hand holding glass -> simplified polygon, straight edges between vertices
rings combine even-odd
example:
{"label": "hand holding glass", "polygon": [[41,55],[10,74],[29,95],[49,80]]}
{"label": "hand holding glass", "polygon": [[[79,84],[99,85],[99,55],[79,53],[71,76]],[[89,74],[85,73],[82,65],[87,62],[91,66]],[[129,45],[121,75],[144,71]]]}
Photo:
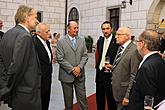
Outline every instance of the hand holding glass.
{"label": "hand holding glass", "polygon": [[110,58],[109,57],[105,57],[105,63],[104,61],[105,65],[105,71],[103,72],[111,72],[109,71],[110,69],[109,70],[110,62]]}
{"label": "hand holding glass", "polygon": [[152,109],[154,101],[154,97],[149,95],[146,95],[144,99],[144,109],[147,110],[153,110],[153,107]]}

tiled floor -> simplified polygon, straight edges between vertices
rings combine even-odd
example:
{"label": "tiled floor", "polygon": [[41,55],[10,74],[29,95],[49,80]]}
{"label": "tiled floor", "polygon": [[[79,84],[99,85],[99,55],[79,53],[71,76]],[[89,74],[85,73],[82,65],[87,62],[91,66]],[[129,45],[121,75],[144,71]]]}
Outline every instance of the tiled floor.
{"label": "tiled floor", "polygon": [[[54,69],[53,74],[53,78],[52,87],[51,98],[49,110],[62,110],[64,109],[64,105],[63,96],[61,85],[59,80],[58,79],[58,66],[60,65],[56,64],[54,65],[53,66]],[[86,88],[87,96],[89,96],[93,94],[94,92],[95,94],[95,70],[94,66],[95,62],[94,57],[94,53],[89,53],[88,56],[89,54],[89,59],[87,65],[85,66],[86,74]],[[74,102],[76,102],[76,98],[74,98]]]}

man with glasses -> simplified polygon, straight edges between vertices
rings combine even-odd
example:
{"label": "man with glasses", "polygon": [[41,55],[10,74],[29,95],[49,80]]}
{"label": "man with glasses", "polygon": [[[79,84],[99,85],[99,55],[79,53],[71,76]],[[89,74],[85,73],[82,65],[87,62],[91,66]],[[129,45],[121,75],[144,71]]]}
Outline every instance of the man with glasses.
{"label": "man with glasses", "polygon": [[128,108],[128,110],[144,110],[144,97],[147,95],[154,97],[154,102],[153,106],[157,105],[159,103],[165,99],[165,85],[164,87],[165,79],[165,62],[161,57],[158,52],[160,43],[160,40],[157,32],[153,30],[144,30],[146,31],[142,32],[136,41],[136,46],[137,44],[138,51],[143,58],[142,62],[140,63],[138,72],[134,82],[133,85],[130,95],[130,102]]}
{"label": "man with glasses", "polygon": [[132,86],[133,80],[136,74],[138,67],[139,64],[141,60],[141,58],[137,51],[136,46],[131,39],[131,31],[129,28],[125,27],[121,27],[117,30],[116,35],[116,41],[120,46],[118,50],[118,52],[111,68],[112,74],[112,87],[114,98],[116,102],[117,106],[117,110],[127,110],[127,106],[129,102],[129,96],[130,90]]}

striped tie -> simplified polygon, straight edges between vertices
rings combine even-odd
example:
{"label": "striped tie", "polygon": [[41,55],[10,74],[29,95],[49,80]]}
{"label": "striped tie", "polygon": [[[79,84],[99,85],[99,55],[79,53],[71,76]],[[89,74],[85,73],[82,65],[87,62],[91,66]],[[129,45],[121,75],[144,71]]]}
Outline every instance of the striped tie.
{"label": "striped tie", "polygon": [[[117,63],[119,60],[121,56],[122,52],[122,50],[125,48],[122,46],[120,46],[117,52],[117,54],[114,61],[113,66],[113,68],[115,68]],[[112,68],[112,70],[113,70],[113,69]]]}

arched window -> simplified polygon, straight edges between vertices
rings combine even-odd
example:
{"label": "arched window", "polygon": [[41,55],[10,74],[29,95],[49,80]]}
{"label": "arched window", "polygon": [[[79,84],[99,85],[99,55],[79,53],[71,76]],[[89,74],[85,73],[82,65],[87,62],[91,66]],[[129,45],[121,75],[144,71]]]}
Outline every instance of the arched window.
{"label": "arched window", "polygon": [[79,22],[79,14],[76,8],[74,6],[70,11],[69,15],[68,22],[73,20]]}

